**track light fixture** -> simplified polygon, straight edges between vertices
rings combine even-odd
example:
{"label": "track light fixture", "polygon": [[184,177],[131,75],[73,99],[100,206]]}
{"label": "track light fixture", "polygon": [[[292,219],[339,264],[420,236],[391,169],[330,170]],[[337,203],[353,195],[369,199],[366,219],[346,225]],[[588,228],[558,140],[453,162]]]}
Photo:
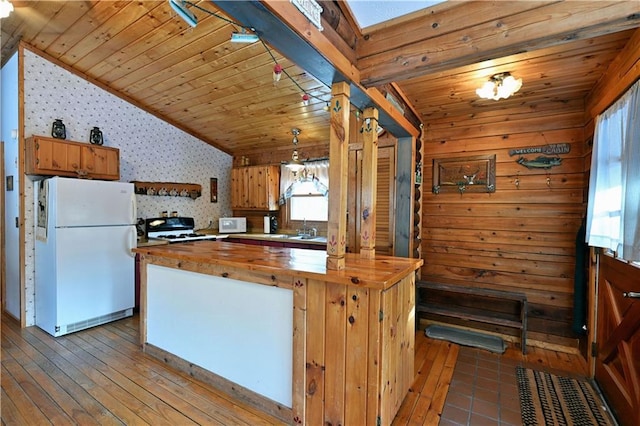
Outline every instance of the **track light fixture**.
{"label": "track light fixture", "polygon": [[169,3],[173,10],[188,24],[192,27],[196,27],[197,23],[197,19],[191,11],[187,9],[185,1],[181,0],[169,0]]}

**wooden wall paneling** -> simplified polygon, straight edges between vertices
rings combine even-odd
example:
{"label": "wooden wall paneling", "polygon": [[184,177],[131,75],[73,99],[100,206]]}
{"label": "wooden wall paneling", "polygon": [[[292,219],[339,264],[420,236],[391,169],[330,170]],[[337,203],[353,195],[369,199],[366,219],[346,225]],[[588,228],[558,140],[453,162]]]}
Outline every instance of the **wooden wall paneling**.
{"label": "wooden wall paneling", "polygon": [[[487,114],[479,119],[482,123],[455,122],[452,126],[452,120],[429,121],[424,151],[424,177],[426,190],[422,198],[422,233],[425,264],[421,270],[421,278],[430,281],[525,292],[529,301],[529,325],[530,337],[575,349],[577,340],[571,331],[571,311],[573,304],[575,237],[584,213],[584,131],[582,125],[576,126],[577,112],[563,113],[555,109],[553,120],[544,112],[532,111],[528,113],[523,109],[515,115]],[[432,159],[475,155],[496,154],[496,193],[434,194],[430,191],[432,184]],[[570,153],[556,155],[562,159],[561,165],[547,169],[527,168],[517,162],[520,155],[509,155],[512,149],[542,146],[557,143],[570,143]],[[511,336],[514,331],[473,323],[474,327]],[[529,160],[542,154],[521,154]]]}
{"label": "wooden wall paneling", "polygon": [[382,305],[382,292],[369,292],[369,305],[367,315],[369,319],[368,341],[367,354],[365,361],[367,372],[367,401],[366,420],[365,424],[370,425],[377,424],[380,417],[380,406],[379,402],[382,394],[382,367],[383,349],[381,344],[383,333],[383,325],[381,320],[373,321],[370,319],[380,318]]}
{"label": "wooden wall paneling", "polygon": [[324,415],[323,424],[344,424],[345,401],[346,387],[345,379],[346,337],[347,330],[345,326],[347,315],[346,309],[347,287],[342,285],[334,284],[326,284],[325,329],[330,331],[326,343],[327,349],[325,359],[325,382]]}
{"label": "wooden wall paneling", "polygon": [[368,357],[367,348],[369,344],[368,320],[370,311],[369,289],[353,287],[348,287],[346,294],[346,314],[348,319],[346,335],[346,346],[345,375],[346,383],[345,390],[344,425],[356,425],[362,423],[367,411],[367,394],[368,390],[366,385],[368,370],[367,365]]}
{"label": "wooden wall paneling", "polygon": [[295,278],[292,285],[293,291],[293,321],[294,325],[293,334],[293,364],[292,376],[293,380],[292,387],[292,419],[294,424],[306,424],[306,383],[307,373],[306,368],[307,354],[306,335],[309,325],[307,321],[307,310],[308,292],[309,287],[308,280],[301,278]]}
{"label": "wooden wall paneling", "polygon": [[[467,139],[473,137],[484,137],[508,134],[514,132],[512,119],[505,111],[505,115],[502,120],[491,123],[486,123],[479,125],[476,121],[465,123],[451,122],[440,129],[435,129],[436,122],[427,124],[427,133],[429,140],[448,140]],[[563,128],[582,128],[583,124],[583,115],[581,111],[576,111],[565,113],[557,113],[553,117],[531,118],[524,118],[517,120],[518,126],[516,133],[531,133],[537,131],[542,131],[544,132],[557,129],[558,123],[564,123]]]}
{"label": "wooden wall paneling", "polygon": [[301,424],[324,424],[325,366],[325,353],[327,342],[316,336],[325,336],[326,330],[325,312],[326,298],[324,283],[311,280],[307,280],[307,321],[306,334],[307,350],[306,354],[305,397],[305,421]]}
{"label": "wooden wall paneling", "polygon": [[[471,134],[462,138],[451,141],[439,138],[435,132],[432,136],[425,135],[425,155],[437,157],[451,155],[456,152],[479,151],[490,151],[499,155],[504,151],[508,155],[509,149],[546,145],[552,143],[571,143],[572,151],[579,148],[583,142],[583,127],[572,127],[541,131],[511,133],[503,134],[497,133],[480,137]],[[425,167],[429,162],[425,161]]]}
{"label": "wooden wall paneling", "polygon": [[393,287],[383,292],[381,301],[382,333],[382,339],[383,345],[381,363],[381,388],[380,390],[384,404],[380,408],[380,412],[381,424],[389,424],[393,417],[395,401],[394,402],[392,391],[396,389],[397,384],[397,378],[394,374],[394,370],[399,361],[397,352],[392,349],[396,347],[396,341],[399,337],[397,332],[398,328],[399,313],[394,310],[397,305],[398,291],[397,285]]}

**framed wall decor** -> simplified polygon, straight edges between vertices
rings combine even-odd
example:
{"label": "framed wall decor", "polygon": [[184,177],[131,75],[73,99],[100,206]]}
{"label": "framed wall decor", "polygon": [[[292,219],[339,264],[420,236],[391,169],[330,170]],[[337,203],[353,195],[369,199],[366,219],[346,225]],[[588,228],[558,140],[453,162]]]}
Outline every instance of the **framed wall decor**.
{"label": "framed wall decor", "polygon": [[213,203],[217,203],[218,199],[218,191],[217,178],[210,178],[210,202]]}
{"label": "framed wall decor", "polygon": [[433,183],[432,190],[434,194],[453,192],[462,194],[466,192],[479,193],[490,193],[495,192],[495,167],[496,155],[479,155],[464,157],[433,159]]}

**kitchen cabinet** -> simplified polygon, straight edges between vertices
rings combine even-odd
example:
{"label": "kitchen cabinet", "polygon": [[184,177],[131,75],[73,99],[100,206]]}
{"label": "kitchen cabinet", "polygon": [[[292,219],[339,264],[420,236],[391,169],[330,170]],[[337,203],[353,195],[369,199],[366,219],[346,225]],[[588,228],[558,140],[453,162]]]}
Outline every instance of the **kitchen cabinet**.
{"label": "kitchen cabinet", "polygon": [[119,152],[117,148],[107,147],[40,136],[32,136],[26,140],[26,173],[31,175],[62,176],[111,180],[119,180],[120,176],[119,169]]}
{"label": "kitchen cabinet", "polygon": [[273,211],[278,210],[279,187],[280,173],[280,166],[276,165],[263,165],[259,166],[250,166],[233,168],[231,174],[231,209],[248,210],[258,210]]}

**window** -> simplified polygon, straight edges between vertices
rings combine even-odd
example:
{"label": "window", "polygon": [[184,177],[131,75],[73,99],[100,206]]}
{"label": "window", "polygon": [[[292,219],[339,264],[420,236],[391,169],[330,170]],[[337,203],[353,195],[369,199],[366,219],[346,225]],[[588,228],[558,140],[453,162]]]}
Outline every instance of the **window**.
{"label": "window", "polygon": [[635,83],[627,93],[597,118],[593,146],[587,215],[587,241],[589,245],[612,250],[621,258],[630,261],[640,261],[640,81]]}
{"label": "window", "polygon": [[327,222],[328,218],[328,199],[327,195],[328,187],[328,161],[324,160],[322,161],[308,162],[304,171],[295,175],[283,166],[281,173],[281,197],[280,204],[289,203],[288,213],[288,221],[306,221]]}

